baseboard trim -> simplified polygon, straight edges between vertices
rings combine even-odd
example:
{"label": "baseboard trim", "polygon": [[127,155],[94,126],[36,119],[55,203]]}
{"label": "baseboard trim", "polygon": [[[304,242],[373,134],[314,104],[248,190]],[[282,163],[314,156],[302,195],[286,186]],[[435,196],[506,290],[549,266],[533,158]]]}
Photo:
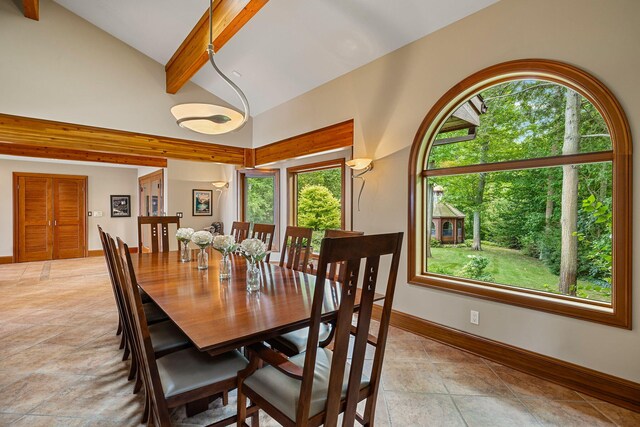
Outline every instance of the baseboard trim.
{"label": "baseboard trim", "polygon": [[[97,249],[99,250],[89,250],[88,252],[88,256],[91,257],[99,257],[104,255],[104,253],[102,249]],[[138,248],[136,247],[130,247],[129,250],[130,253],[136,253],[138,252]]]}
{"label": "baseboard trim", "polygon": [[[392,310],[390,325],[416,334],[469,352],[517,370],[561,385],[608,402],[636,411],[640,413],[640,384],[558,359],[550,357],[445,326],[398,311]],[[374,306],[374,318],[379,319],[382,312],[381,306]]]}
{"label": "baseboard trim", "polygon": [[13,256],[1,256],[0,259],[0,264],[9,264],[13,263]]}

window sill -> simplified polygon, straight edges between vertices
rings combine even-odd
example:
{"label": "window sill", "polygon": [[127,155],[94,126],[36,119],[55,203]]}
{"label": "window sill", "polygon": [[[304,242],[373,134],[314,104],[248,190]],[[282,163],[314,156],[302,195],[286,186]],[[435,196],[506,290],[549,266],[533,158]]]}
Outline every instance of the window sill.
{"label": "window sill", "polygon": [[432,274],[426,274],[420,275],[416,274],[408,280],[408,284],[427,287],[469,296],[551,313],[631,330],[631,319],[619,311],[617,312],[612,304],[562,295],[558,295],[527,289],[522,289],[496,284],[488,284],[481,282]]}

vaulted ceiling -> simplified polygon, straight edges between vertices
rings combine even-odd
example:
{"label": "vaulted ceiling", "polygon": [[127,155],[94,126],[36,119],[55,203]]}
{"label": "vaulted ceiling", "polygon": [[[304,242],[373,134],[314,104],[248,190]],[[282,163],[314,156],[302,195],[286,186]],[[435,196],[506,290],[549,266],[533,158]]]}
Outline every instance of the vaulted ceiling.
{"label": "vaulted ceiling", "polygon": [[[271,0],[218,52],[216,58],[220,68],[240,86],[246,94],[251,105],[251,114],[256,115],[302,94],[496,2],[496,0]],[[208,1],[202,0],[54,0],[59,4],[164,65],[171,57],[207,9]],[[240,104],[236,96],[209,67],[205,65],[191,80],[239,108]]]}

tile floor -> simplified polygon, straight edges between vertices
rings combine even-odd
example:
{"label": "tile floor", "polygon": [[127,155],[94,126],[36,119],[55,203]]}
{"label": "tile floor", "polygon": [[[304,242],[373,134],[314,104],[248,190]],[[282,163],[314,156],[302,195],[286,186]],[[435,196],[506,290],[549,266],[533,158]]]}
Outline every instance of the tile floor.
{"label": "tile floor", "polygon": [[[25,426],[138,426],[143,406],[141,396],[132,394],[133,383],[127,382],[128,362],[122,362],[115,331],[117,315],[103,258],[0,265],[0,425]],[[640,426],[640,414],[589,397],[560,386],[529,376],[456,349],[392,328],[389,338],[376,419],[378,426],[580,426],[618,425],[623,426]],[[219,401],[213,402],[208,411],[187,419],[183,407],[173,411],[174,425],[205,425],[236,410],[233,396],[228,407],[221,407]],[[261,426],[277,425],[263,414]]]}

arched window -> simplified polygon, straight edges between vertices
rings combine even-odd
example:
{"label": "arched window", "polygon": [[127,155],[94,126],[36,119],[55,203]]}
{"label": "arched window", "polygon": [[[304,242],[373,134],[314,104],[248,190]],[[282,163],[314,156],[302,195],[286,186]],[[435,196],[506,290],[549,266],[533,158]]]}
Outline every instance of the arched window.
{"label": "arched window", "polygon": [[[603,84],[582,70],[559,62],[536,60],[520,60],[496,65],[470,76],[445,94],[427,115],[417,133],[411,152],[410,188],[409,283],[435,287],[503,302],[623,327],[630,328],[630,295],[631,157],[631,141],[628,123],[619,103]],[[431,203],[429,187],[447,187],[447,200],[463,213],[469,229],[467,244],[430,248],[430,240],[424,236],[427,207]],[[443,224],[442,236],[452,236],[453,225],[448,221]]]}
{"label": "arched window", "polygon": [[431,222],[431,236],[436,236],[436,228],[434,222]]}
{"label": "arched window", "polygon": [[449,221],[445,221],[442,226],[442,236],[445,237],[451,237],[453,234],[453,226],[451,222]]}

